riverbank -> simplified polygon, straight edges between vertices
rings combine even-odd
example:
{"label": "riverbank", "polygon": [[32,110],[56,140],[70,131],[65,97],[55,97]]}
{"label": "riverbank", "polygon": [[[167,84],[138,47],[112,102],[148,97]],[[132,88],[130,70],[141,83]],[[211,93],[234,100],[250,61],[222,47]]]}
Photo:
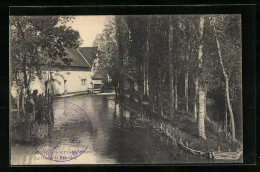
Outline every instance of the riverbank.
{"label": "riverbank", "polygon": [[156,130],[161,133],[165,135],[173,141],[173,145],[177,146],[180,140],[187,146],[190,148],[204,152],[235,152],[242,149],[242,143],[238,142],[232,142],[231,139],[226,139],[225,134],[219,131],[217,127],[213,123],[215,122],[208,120],[210,119],[205,119],[206,140],[198,136],[197,124],[195,120],[186,114],[179,112],[177,112],[174,119],[174,123],[170,122],[170,119],[166,116],[161,116],[152,112],[147,105],[140,106],[137,102],[128,100],[130,99],[125,98],[124,101],[118,101],[119,104],[132,112],[139,114],[140,118],[151,126]]}
{"label": "riverbank", "polygon": [[115,92],[107,91],[109,92],[95,93],[90,93],[87,91],[83,92],[78,92],[72,93],[61,95],[56,95],[55,98],[61,98],[70,97],[82,95],[99,95],[97,96],[102,95],[100,96],[104,95],[106,96],[107,95],[115,95]]}
{"label": "riverbank", "polygon": [[56,95],[55,98],[58,98],[69,97],[81,95],[85,95],[90,93],[87,91],[84,92],[79,92],[71,93],[60,95]]}
{"label": "riverbank", "polygon": [[11,138],[12,142],[16,143],[25,143],[27,144],[32,142],[32,136],[37,139],[40,140],[46,138],[48,135],[50,128],[49,124],[39,124],[34,121],[32,117],[34,115],[30,114],[26,115],[24,114],[20,114],[19,120],[17,120],[17,111],[12,111],[11,114],[10,123],[11,121],[11,126],[10,130]]}

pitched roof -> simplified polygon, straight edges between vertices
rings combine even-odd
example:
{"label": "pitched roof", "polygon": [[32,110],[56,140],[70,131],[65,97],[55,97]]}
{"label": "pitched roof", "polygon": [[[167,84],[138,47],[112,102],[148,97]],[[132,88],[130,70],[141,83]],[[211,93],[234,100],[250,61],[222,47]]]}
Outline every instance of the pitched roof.
{"label": "pitched roof", "polygon": [[94,73],[94,75],[92,77],[93,80],[99,80],[103,79],[103,76],[99,73]]}
{"label": "pitched roof", "polygon": [[96,57],[97,47],[80,47],[77,49],[65,49],[66,54],[67,52],[67,57],[71,59],[72,59],[70,66],[79,67],[84,67],[91,68],[94,60]]}
{"label": "pitched roof", "polygon": [[92,66],[94,61],[96,57],[97,51],[97,47],[79,47],[78,49],[81,54],[90,65],[91,66]]}

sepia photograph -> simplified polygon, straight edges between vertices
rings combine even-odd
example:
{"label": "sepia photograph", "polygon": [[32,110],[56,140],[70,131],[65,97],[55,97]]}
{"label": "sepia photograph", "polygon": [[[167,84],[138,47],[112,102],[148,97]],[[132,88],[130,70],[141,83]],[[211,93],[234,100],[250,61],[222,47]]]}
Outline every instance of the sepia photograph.
{"label": "sepia photograph", "polygon": [[9,15],[9,66],[10,108],[9,119],[10,165],[55,165],[88,164],[168,164],[243,163],[243,123],[242,80],[242,41],[241,14],[187,14],[183,15],[31,15]]}

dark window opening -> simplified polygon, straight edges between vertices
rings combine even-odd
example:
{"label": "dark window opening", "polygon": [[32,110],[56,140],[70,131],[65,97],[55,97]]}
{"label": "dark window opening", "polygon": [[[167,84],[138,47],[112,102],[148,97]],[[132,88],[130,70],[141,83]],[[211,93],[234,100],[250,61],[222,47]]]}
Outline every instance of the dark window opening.
{"label": "dark window opening", "polygon": [[86,79],[81,79],[81,81],[82,85],[86,85]]}
{"label": "dark window opening", "polygon": [[102,85],[103,84],[94,84],[94,89],[101,89]]}

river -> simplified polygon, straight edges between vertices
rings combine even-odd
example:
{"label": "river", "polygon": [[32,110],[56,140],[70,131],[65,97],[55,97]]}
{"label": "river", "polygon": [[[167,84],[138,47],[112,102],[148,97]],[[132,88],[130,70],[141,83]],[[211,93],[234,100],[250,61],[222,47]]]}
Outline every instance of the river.
{"label": "river", "polygon": [[[81,116],[72,116],[69,121],[65,118],[61,118],[58,111],[54,109],[54,129],[51,138],[46,139],[35,146],[34,144],[20,144],[16,143],[11,145],[11,164],[17,165],[57,164],[140,164],[174,164],[200,162],[203,160],[202,159],[186,154],[182,149],[174,147],[168,138],[162,135],[140,119],[137,115],[123,109],[114,101],[112,96],[82,95],[71,97],[54,99],[57,102],[69,102],[79,107],[86,112]],[[67,152],[72,149],[79,149],[84,150],[76,158],[72,158],[72,160],[59,162],[47,158],[38,152],[36,151],[44,150],[48,150],[53,147]],[[80,141],[81,145],[75,144],[74,140]]]}

